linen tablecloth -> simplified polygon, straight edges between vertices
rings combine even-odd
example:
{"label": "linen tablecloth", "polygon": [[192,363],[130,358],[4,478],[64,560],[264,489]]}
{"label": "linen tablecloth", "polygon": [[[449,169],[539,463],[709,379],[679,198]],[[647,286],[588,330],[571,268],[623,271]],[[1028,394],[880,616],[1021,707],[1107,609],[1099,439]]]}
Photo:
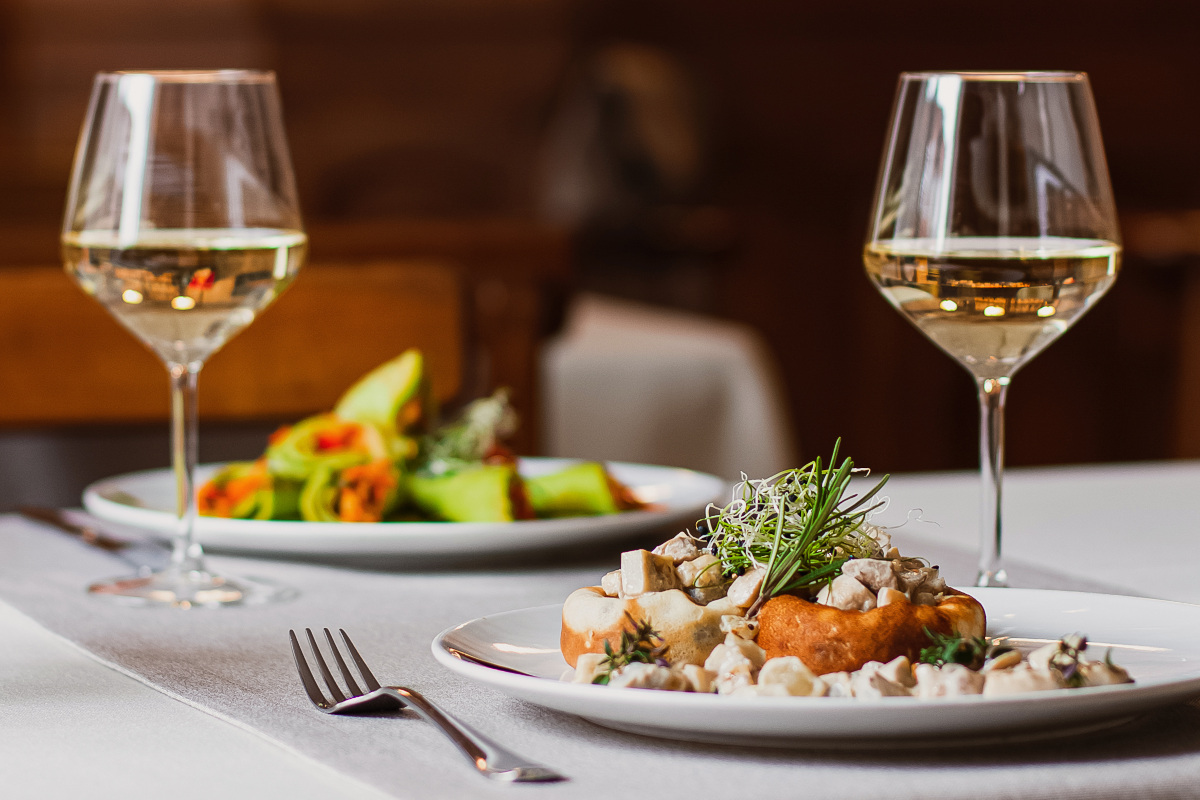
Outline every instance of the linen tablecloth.
{"label": "linen tablecloth", "polygon": [[[586,798],[645,792],[664,797],[884,797],[889,798],[1200,797],[1200,709],[1192,703],[1157,712],[1111,733],[1059,742],[943,751],[833,752],[696,745],[624,734],[514,700],[437,666],[428,649],[433,636],[450,625],[494,612],[559,602],[575,587],[594,582],[615,563],[615,551],[588,561],[548,562],[483,571],[447,569],[389,573],[226,557],[213,559],[220,570],[261,575],[298,587],[302,595],[291,603],[209,612],[146,611],[110,605],[82,595],[84,583],[121,572],[121,563],[21,519],[0,517],[0,597],[117,669],[133,675],[165,693],[295,750],[396,797],[486,797],[535,794],[551,798]],[[436,730],[419,720],[327,717],[310,708],[295,677],[285,636],[289,627],[345,627],[381,679],[414,685],[469,723],[572,777],[566,784],[502,786],[479,777]],[[903,549],[936,557],[952,580],[963,584],[973,576],[971,542],[953,542],[952,519],[974,505],[968,475],[894,479],[892,513],[923,506],[924,531],[899,532]],[[1134,468],[1116,472],[1035,472],[1014,477],[1008,494],[1014,506],[1037,506],[1043,499],[1109,480],[1136,494],[1200,477],[1200,469],[1190,466],[1174,473]],[[1073,523],[1058,532],[1090,555],[1073,564],[1014,564],[1021,585],[1087,589],[1115,583],[1104,549],[1112,536]],[[1162,596],[1193,595],[1189,566],[1177,558],[1151,581],[1129,572],[1118,589]],[[934,519],[934,503],[958,497]],[[1179,520],[1162,518],[1164,531]]]}

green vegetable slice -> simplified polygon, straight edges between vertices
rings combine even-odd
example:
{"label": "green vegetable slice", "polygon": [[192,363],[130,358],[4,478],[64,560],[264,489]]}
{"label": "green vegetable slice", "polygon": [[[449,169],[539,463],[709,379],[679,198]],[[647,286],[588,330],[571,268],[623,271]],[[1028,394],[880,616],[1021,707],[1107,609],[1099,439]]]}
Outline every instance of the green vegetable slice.
{"label": "green vegetable slice", "polygon": [[397,357],[377,367],[362,377],[345,392],[334,408],[334,414],[343,419],[374,425],[386,435],[395,436],[421,432],[434,416],[433,398],[428,381],[425,376],[423,354],[418,350],[410,348]]}
{"label": "green vegetable slice", "polygon": [[554,473],[526,478],[526,484],[535,514],[539,517],[551,517],[597,515],[617,513],[623,509],[614,493],[610,478],[603,464],[596,462],[583,462]]}
{"label": "green vegetable slice", "polygon": [[483,465],[443,475],[413,474],[408,478],[408,491],[410,502],[423,513],[435,519],[456,522],[492,522],[509,521],[530,516],[521,500],[524,496],[524,488],[514,466],[503,464],[499,465]]}

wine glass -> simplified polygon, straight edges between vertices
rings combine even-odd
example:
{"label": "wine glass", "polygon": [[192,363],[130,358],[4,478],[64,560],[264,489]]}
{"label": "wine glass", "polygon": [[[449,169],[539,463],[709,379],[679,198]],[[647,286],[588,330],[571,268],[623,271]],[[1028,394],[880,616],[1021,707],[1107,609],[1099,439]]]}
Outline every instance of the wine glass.
{"label": "wine glass", "polygon": [[88,591],[138,604],[183,607],[229,605],[278,599],[289,591],[258,579],[229,579],[209,572],[193,532],[196,513],[194,474],[197,452],[197,377],[206,359],[246,326],[290,284],[306,256],[307,238],[302,227],[274,73],[248,70],[113,72],[97,74],[75,157],[62,234],[62,252],[66,272],[124,326],[164,361],[171,381],[171,459],[175,477],[178,523],[170,565],[161,572],[92,585]]}
{"label": "wine glass", "polygon": [[920,331],[969,370],[977,383],[981,412],[981,554],[977,586],[1007,586],[1007,575],[1001,560],[1001,500],[1005,395],[1011,378],[1021,366],[1057,338],[1112,286],[1119,267],[1121,248],[1110,182],[1088,77],[1080,72],[923,72],[901,74],[883,157],[864,257],[867,274],[886,298]]}

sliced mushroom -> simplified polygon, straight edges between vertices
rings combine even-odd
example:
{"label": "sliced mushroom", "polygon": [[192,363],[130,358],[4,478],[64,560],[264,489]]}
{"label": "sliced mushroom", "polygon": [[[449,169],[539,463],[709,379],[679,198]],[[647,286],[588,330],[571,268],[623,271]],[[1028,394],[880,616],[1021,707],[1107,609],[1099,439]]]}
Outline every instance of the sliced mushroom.
{"label": "sliced mushroom", "polygon": [[635,550],[622,553],[621,559],[622,595],[626,597],[638,597],[647,593],[664,591],[682,587],[675,569],[675,563],[668,557],[654,554],[645,550]]}
{"label": "sliced mushroom", "polygon": [[728,589],[726,597],[733,603],[743,609],[751,606],[758,598],[762,583],[767,572],[761,567],[756,567],[749,570],[734,580]]}
{"label": "sliced mushroom", "polygon": [[700,556],[702,551],[698,546],[696,540],[686,532],[680,532],[679,534],[654,548],[652,553],[671,558],[674,564],[677,565],[694,559]]}
{"label": "sliced mushroom", "polygon": [[916,681],[916,695],[921,698],[926,698],[978,694],[982,693],[985,683],[985,676],[961,664],[951,663],[940,667],[930,664],[923,663],[915,665],[913,670]]}
{"label": "sliced mushroom", "polygon": [[906,656],[901,655],[884,664],[878,668],[878,674],[893,683],[909,688],[913,687],[916,683],[913,673],[912,665]]}
{"label": "sliced mushroom", "polygon": [[622,574],[620,569],[608,573],[602,578],[601,587],[605,595],[609,597],[618,598],[622,597]]}
{"label": "sliced mushroom", "polygon": [[661,665],[635,662],[625,666],[613,673],[608,683],[609,687],[653,689],[671,691],[689,691],[692,685],[683,674]]}
{"label": "sliced mushroom", "polygon": [[727,634],[732,633],[743,639],[754,640],[757,634],[757,620],[747,618],[743,616],[728,614],[722,616],[720,620],[720,628],[722,632]]}
{"label": "sliced mushroom", "polygon": [[788,695],[797,696],[823,696],[827,690],[826,684],[811,671],[797,656],[787,656],[766,661],[759,672],[758,683],[759,687],[774,685],[782,686]]}
{"label": "sliced mushroom", "polygon": [[898,585],[898,581],[892,562],[884,559],[862,559],[851,559],[843,564],[841,570],[843,575],[850,575],[872,591],[877,592],[885,587],[895,589]]}
{"label": "sliced mushroom", "polygon": [[576,683],[591,684],[601,672],[606,659],[605,654],[588,653],[580,656],[577,660],[572,682]]}
{"label": "sliced mushroom", "polygon": [[1085,686],[1096,686],[1120,684],[1133,682],[1128,672],[1123,668],[1105,661],[1087,662],[1080,664]]}
{"label": "sliced mushroom", "polygon": [[1035,669],[1027,662],[1018,667],[986,673],[982,694],[986,696],[994,696],[1064,688],[1066,684],[1058,670],[1042,669]]}
{"label": "sliced mushroom", "polygon": [[709,671],[700,666],[691,664],[687,664],[682,667],[684,676],[689,680],[693,692],[700,693],[712,693],[716,691],[715,681],[717,677],[715,673]]}
{"label": "sliced mushroom", "polygon": [[877,604],[875,595],[853,576],[842,574],[821,590],[817,597],[817,603],[838,608],[844,610],[854,610],[865,611],[875,608]]}

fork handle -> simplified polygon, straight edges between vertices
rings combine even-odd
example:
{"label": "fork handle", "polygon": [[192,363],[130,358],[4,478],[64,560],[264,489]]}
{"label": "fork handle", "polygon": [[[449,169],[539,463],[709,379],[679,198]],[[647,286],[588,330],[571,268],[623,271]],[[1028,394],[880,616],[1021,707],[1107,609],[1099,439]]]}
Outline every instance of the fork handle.
{"label": "fork handle", "polygon": [[546,767],[537,764],[503,747],[478,731],[448,715],[419,693],[407,687],[389,686],[385,690],[398,696],[405,704],[422,717],[435,725],[471,760],[476,768],[487,777],[517,782],[566,780],[564,776]]}

